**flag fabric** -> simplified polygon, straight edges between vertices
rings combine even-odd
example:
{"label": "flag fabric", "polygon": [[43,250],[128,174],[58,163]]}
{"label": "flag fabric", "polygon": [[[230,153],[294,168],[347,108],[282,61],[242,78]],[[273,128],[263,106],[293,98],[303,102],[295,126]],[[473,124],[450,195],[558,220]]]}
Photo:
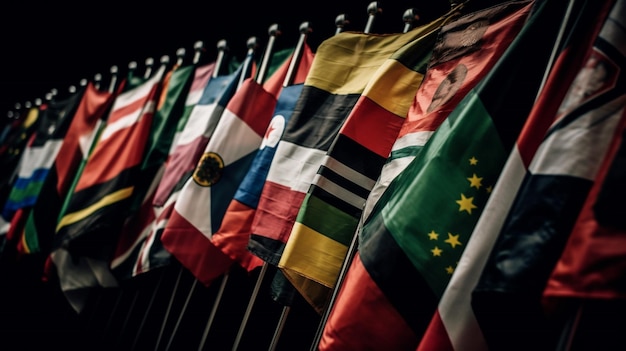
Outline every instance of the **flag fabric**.
{"label": "flag fabric", "polygon": [[[559,321],[562,315],[573,312],[580,317],[580,324],[570,331],[569,337],[575,347],[581,349],[612,349],[621,342],[620,333],[612,331],[620,330],[623,323],[614,323],[623,317],[623,305],[626,295],[623,282],[626,267],[624,263],[624,223],[621,217],[624,208],[616,198],[624,194],[624,166],[626,158],[624,119],[624,91],[622,88],[621,105],[621,120],[606,158],[603,162],[585,203],[579,215],[562,254],[553,271],[543,292],[543,306],[549,319]],[[616,24],[625,16],[623,10],[619,16],[612,16]]]}
{"label": "flag fabric", "polygon": [[[423,118],[421,125],[436,126],[430,132],[426,129],[425,142],[415,150],[414,157],[390,183],[367,217],[362,216],[358,231],[359,247],[343,280],[324,327],[319,346],[321,350],[365,349],[415,350],[437,307],[437,303],[457,266],[457,262],[481,213],[501,170],[536,96],[542,72],[533,65],[525,67],[520,55],[528,46],[519,47],[518,35],[525,27],[534,2],[530,1],[504,3],[465,15],[442,28],[427,73],[414,100],[413,112],[419,107],[426,113],[406,118]],[[464,97],[455,104],[444,103],[430,112],[440,111],[446,118],[439,122],[437,113],[431,115],[427,106],[438,101],[442,88],[455,81],[463,67],[472,67],[483,59],[493,61],[469,76],[480,75],[474,86],[463,92],[458,90]],[[462,55],[447,70],[455,79],[439,79],[439,84],[429,84],[428,79],[435,76],[439,64],[443,70],[451,52]],[[468,29],[477,36],[456,36]],[[537,60],[545,65],[548,55]],[[469,42],[474,42],[477,48],[469,48]],[[431,69],[436,70],[432,77],[428,74]],[[523,84],[517,80],[524,76]],[[520,75],[511,74],[512,69]]]}
{"label": "flag fabric", "polygon": [[[212,242],[223,252],[247,270],[250,271],[262,264],[262,260],[248,250],[248,244],[250,239],[252,224],[263,186],[265,180],[278,143],[292,114],[315,55],[305,41],[291,85],[281,87],[269,125],[263,136],[261,143],[247,173],[243,179],[225,213],[219,230],[212,237]],[[276,84],[282,84],[287,72],[271,76]],[[293,57],[285,63],[292,65]],[[276,88],[266,88],[270,91],[276,91]],[[269,80],[264,86],[272,84]],[[297,54],[292,51],[293,55]]]}
{"label": "flag fabric", "polygon": [[[611,114],[611,118],[621,118],[620,125],[615,131],[614,138],[595,180],[562,254],[551,274],[543,294],[547,300],[552,298],[575,297],[589,299],[623,299],[626,295],[622,281],[624,274],[624,233],[626,229],[620,216],[624,211],[619,199],[624,193],[624,167],[626,156],[624,129],[626,91],[622,82],[621,87],[616,82],[624,80],[623,62],[626,57],[623,46],[619,52],[617,47],[626,41],[625,23],[626,15],[626,4],[623,0],[615,2],[609,20],[605,21],[600,37],[596,42],[593,54],[587,65],[580,73],[580,89],[586,93],[578,96],[583,99],[579,104],[594,100],[606,101],[605,105],[616,110],[605,109],[605,116]],[[599,70],[606,70],[607,76],[598,82],[597,89],[592,77]],[[584,82],[583,77],[589,79]]]}
{"label": "flag fabric", "polygon": [[[142,208],[142,212],[138,214],[137,223],[148,223],[139,230],[147,232],[141,234],[146,236],[142,241],[131,275],[135,276],[158,267],[169,266],[171,259],[171,255],[163,247],[157,235],[157,229],[163,227],[163,219],[170,216],[163,217],[165,208],[171,208],[168,206],[155,206],[155,199],[156,193],[163,180],[163,175],[161,174],[158,180],[157,188],[152,193],[152,198],[148,198],[145,202],[151,202],[151,208]],[[194,71],[194,77],[188,92],[185,103],[183,114],[179,119],[169,152],[162,171],[164,173],[173,158],[174,153],[177,148],[178,142],[183,132],[194,107],[198,104],[215,68],[215,63],[210,63],[196,67]],[[114,257],[112,264],[112,268],[119,264]],[[183,154],[178,154],[178,156],[183,156]]]}
{"label": "flag fabric", "polygon": [[[406,45],[416,40],[437,27],[438,22],[404,34],[376,35],[353,32],[343,32],[323,41],[316,51],[315,56],[293,113],[285,127],[284,133],[278,144],[262,189],[252,227],[252,233],[249,243],[249,250],[269,264],[278,266],[306,193],[336,136],[374,75],[388,59]],[[281,296],[278,288],[274,293],[275,298]]]}
{"label": "flag fabric", "polygon": [[[34,106],[27,109],[17,120],[11,133],[5,137],[6,139],[0,150],[0,154],[2,165],[2,176],[0,186],[2,192],[2,196],[0,205],[4,208],[8,199],[10,193],[16,180],[22,157],[25,148],[32,135],[37,129],[39,120],[40,110],[38,106]],[[8,223],[11,219],[2,214],[2,219]],[[5,238],[6,232],[4,231],[0,233]],[[12,210],[10,214],[12,217]]]}
{"label": "flag fabric", "polygon": [[325,154],[302,203],[278,266],[286,277],[317,312],[321,313],[333,288],[357,226],[365,200],[376,181],[407,114],[417,90],[422,81],[439,29],[458,12],[453,11],[407,34],[402,34],[413,38],[388,56],[371,76],[353,108],[338,132],[332,144]]}
{"label": "flag fabric", "polygon": [[[111,262],[111,268],[119,279],[128,279],[143,271],[146,261],[143,257],[145,246],[149,243],[147,235],[150,233],[151,225],[158,215],[157,209],[153,205],[154,194],[161,179],[167,158],[180,120],[183,116],[188,93],[194,76],[195,66],[190,65],[185,67],[174,66],[167,74],[164,80],[161,96],[154,116],[148,141],[146,153],[140,169],[140,179],[134,195],[135,204],[131,205],[130,214],[126,219]],[[137,265],[141,262],[139,269]]]}
{"label": "flag fabric", "polygon": [[27,218],[39,195],[43,185],[57,156],[66,133],[71,123],[83,91],[79,91],[60,101],[52,100],[40,106],[37,126],[22,154],[16,180],[3,209],[3,217],[12,219],[11,226],[6,236],[10,240],[21,241],[24,227]]}
{"label": "flag fabric", "polygon": [[[185,116],[181,119],[165,165],[164,173],[155,191],[152,202],[155,213],[151,223],[144,229],[148,232],[142,245],[140,254],[133,269],[134,276],[152,269],[169,265],[171,261],[171,254],[163,246],[161,240],[162,233],[171,215],[180,191],[186,180],[190,177],[194,167],[212,134],[228,102],[235,92],[238,79],[246,63],[245,61],[231,69],[230,74],[212,77],[215,69],[215,62],[197,68],[192,86],[185,104]],[[247,57],[249,63],[253,57]],[[148,211],[147,216],[153,217]]]}
{"label": "flag fabric", "polygon": [[[579,73],[565,96],[557,113],[546,116],[553,121],[537,146],[533,157],[524,174],[509,211],[496,237],[483,269],[472,293],[472,308],[489,348],[497,348],[510,343],[511,338],[522,339],[514,346],[518,349],[535,345],[527,335],[540,336],[556,345],[561,330],[546,318],[541,298],[552,271],[559,260],[571,234],[584,227],[576,227],[576,220],[585,217],[581,213],[601,172],[603,162],[618,146],[624,126],[625,90],[619,81],[623,80],[623,31],[624,4],[620,1],[588,5],[580,14],[591,21],[587,28],[587,33],[598,33],[598,26],[603,25],[594,43],[580,48],[586,53],[587,61],[571,71]],[[574,264],[567,255],[562,261],[568,265]],[[523,325],[525,329],[523,334],[517,328]],[[571,242],[575,244],[580,237],[574,237]],[[615,11],[607,17],[612,6]]]}
{"label": "flag fabric", "polygon": [[[543,90],[539,96],[517,141],[481,217],[461,258],[456,273],[451,279],[439,303],[438,309],[433,317],[418,350],[488,350],[487,345],[471,306],[471,291],[476,284],[495,240],[500,230],[535,153],[556,115],[561,101],[583,62],[600,23],[598,13],[599,3],[582,9],[579,2],[572,13],[580,15],[562,24],[557,21],[551,21],[552,18],[566,18],[566,1],[537,11],[534,21],[538,23],[549,23],[562,25],[568,23],[578,23],[568,31],[569,42],[562,47]],[[547,45],[556,37],[557,27],[547,28],[542,24],[537,37],[547,40],[544,44],[536,40],[531,41],[534,50]],[[519,349],[524,349],[528,345],[517,339],[512,343],[510,339],[502,344],[508,349],[522,345]],[[531,325],[521,322],[525,331],[530,332]],[[541,339],[546,345],[548,340]]]}
{"label": "flag fabric", "polygon": [[80,312],[84,306],[86,295],[91,288],[99,286],[106,287],[117,286],[117,281],[110,270],[109,265],[123,222],[127,215],[145,151],[165,69],[164,65],[143,83],[123,92],[116,97],[104,127],[80,174],[75,185],[63,206],[56,232],[51,258],[56,268],[62,289],[68,301],[76,311]]}
{"label": "flag fabric", "polygon": [[273,113],[278,95],[288,67],[288,59],[281,66],[268,80],[277,79],[278,84],[273,84],[273,90],[269,91],[252,77],[246,78],[228,103],[192,175],[184,185],[161,237],[161,242],[168,251],[202,283],[207,286],[231,266],[233,261],[211,242],[213,235],[219,230],[228,206],[241,182],[248,171],[260,145]]}
{"label": "flag fabric", "polygon": [[71,123],[64,137],[60,148],[48,175],[41,189],[40,194],[29,215],[24,230],[24,235],[20,246],[22,253],[34,253],[41,252],[49,255],[63,201],[67,195],[74,178],[78,171],[81,160],[86,159],[92,141],[99,126],[111,107],[115,94],[110,92],[100,91],[90,82],[85,87]]}
{"label": "flag fabric", "polygon": [[177,184],[186,180],[193,170],[196,163],[205,148],[226,105],[236,90],[237,80],[241,68],[229,74],[215,77],[210,77],[215,65],[211,64],[210,72],[206,72],[208,81],[199,100],[193,107],[184,127],[176,139],[176,143],[168,160],[163,178],[157,189],[154,201],[155,206],[163,206],[171,195]]}

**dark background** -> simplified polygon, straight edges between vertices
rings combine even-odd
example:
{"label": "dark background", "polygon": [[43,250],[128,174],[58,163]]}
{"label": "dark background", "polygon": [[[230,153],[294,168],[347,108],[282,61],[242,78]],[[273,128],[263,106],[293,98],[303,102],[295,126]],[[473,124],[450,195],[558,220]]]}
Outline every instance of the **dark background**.
{"label": "dark background", "polygon": [[[0,13],[0,47],[2,51],[2,69],[0,73],[0,108],[5,116],[19,104],[45,97],[53,89],[57,89],[59,96],[66,94],[70,85],[78,85],[81,79],[93,80],[95,73],[102,74],[104,83],[109,78],[111,66],[116,66],[123,75],[131,61],[136,61],[139,69],[143,70],[146,58],[151,57],[158,62],[163,55],[169,55],[173,62],[178,48],[186,48],[188,63],[192,60],[194,43],[202,40],[206,48],[202,60],[213,61],[217,56],[217,41],[226,39],[232,55],[242,58],[247,50],[245,41],[255,35],[259,43],[259,52],[263,51],[268,41],[268,29],[273,24],[278,24],[282,31],[275,44],[275,48],[294,47],[298,40],[300,23],[309,21],[313,30],[306,40],[315,51],[320,42],[336,33],[335,17],[344,13],[351,22],[345,30],[362,31],[367,23],[369,0],[332,1],[328,0],[302,1],[246,1],[177,1],[140,3],[128,1],[77,2],[71,3],[22,1],[7,3]],[[377,2],[382,11],[377,15],[371,33],[401,32],[404,28],[403,15],[406,9],[416,8],[421,16],[420,24],[432,20],[448,11],[452,5],[447,0],[429,1],[394,0]]]}

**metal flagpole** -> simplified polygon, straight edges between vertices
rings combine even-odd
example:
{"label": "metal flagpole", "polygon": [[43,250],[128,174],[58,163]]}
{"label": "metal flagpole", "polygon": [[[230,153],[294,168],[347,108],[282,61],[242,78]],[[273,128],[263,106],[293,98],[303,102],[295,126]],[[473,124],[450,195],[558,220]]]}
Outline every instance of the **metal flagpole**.
{"label": "metal flagpole", "polygon": [[[166,351],[168,350],[172,343],[178,328],[181,322],[185,312],[188,304],[195,289],[198,283],[198,279],[195,278],[189,292],[184,305],[182,308],[177,321],[173,330],[170,336],[168,343],[166,347]],[[248,59],[244,61],[237,89],[241,86],[244,80],[248,77],[247,75],[250,70],[251,61],[252,60]],[[248,56],[252,56],[257,46],[257,42],[255,37],[250,37],[247,42],[248,52]],[[215,304],[219,303],[219,299],[220,299],[223,292],[223,288],[218,294],[216,301],[213,308],[216,309]],[[223,275],[223,279],[222,286],[224,286],[228,277],[227,273]],[[222,42],[218,42],[218,49],[225,49],[225,45],[221,45]],[[215,70],[219,70],[220,67],[216,65]],[[221,56],[220,59],[223,60],[223,56]],[[220,50],[221,53],[224,50]],[[220,62],[220,66],[221,64],[224,62]]]}
{"label": "metal flagpole", "polygon": [[349,20],[345,14],[340,14],[335,18],[336,30],[335,35],[341,33],[345,28],[350,23]]}
{"label": "metal flagpole", "polygon": [[[185,268],[180,264],[178,275],[174,286],[172,292],[161,327],[155,346],[155,350],[158,350],[161,341],[164,333],[165,327],[167,323],[180,283]],[[205,50],[204,44],[201,40],[194,43],[194,51],[193,64],[196,65],[200,64],[201,55]],[[216,73],[220,68],[223,63],[223,51],[227,49],[227,46],[218,44],[218,52],[215,69],[212,76],[216,78]],[[190,291],[190,295],[195,285],[197,279],[194,279],[194,285]],[[181,310],[181,318],[183,313]]]}
{"label": "metal flagpole", "polygon": [[179,269],[175,284],[173,288],[163,321],[161,325],[161,328],[159,333],[157,339],[155,346],[155,350],[158,350],[164,331],[166,325],[169,318],[169,314],[170,314],[181,279],[184,271],[184,267],[180,266]]}
{"label": "metal flagpole", "polygon": [[162,271],[157,282],[155,286],[149,302],[143,317],[141,321],[132,343],[131,350],[135,350],[137,344],[148,316],[151,310],[158,291],[163,281],[164,277],[164,272]]}
{"label": "metal flagpole", "polygon": [[[338,278],[328,303],[325,309],[317,329],[315,337],[311,345],[310,351],[316,351],[322,336],[324,328],[330,314],[330,311],[338,294],[341,283],[351,263],[358,246],[358,236],[356,232],[353,237],[344,260],[341,267]],[[378,7],[378,2],[372,2],[368,7],[369,18],[364,32],[368,33],[372,26],[375,15],[383,10]]]}
{"label": "metal flagpole", "polygon": [[[229,277],[229,273],[225,272],[222,277],[221,283],[216,296],[200,342],[199,350],[202,349],[207,337],[213,322],[222,297]],[[247,42],[248,51],[247,55],[252,56],[257,47],[256,37],[250,37]],[[220,52],[225,52],[228,48],[225,40],[221,40],[218,44],[218,48],[221,48]],[[248,71],[248,67],[244,67],[242,71],[242,77],[247,76],[246,73]],[[214,77],[218,75],[218,65],[213,73]],[[218,60],[223,61],[224,55],[218,55]],[[240,80],[238,89],[244,81],[240,79]]]}
{"label": "metal flagpole", "polygon": [[110,70],[111,77],[109,85],[109,90],[108,88],[109,93],[113,93],[115,90],[115,89],[117,82],[118,67],[114,65],[114,66],[111,67]]}
{"label": "metal flagpole", "polygon": [[364,28],[364,33],[371,33],[371,30],[375,19],[377,15],[377,14],[382,12],[382,9],[377,1],[372,1],[368,6],[367,11],[369,15],[368,18],[365,29]]}
{"label": "metal flagpole", "polygon": [[409,8],[404,12],[403,16],[403,20],[405,24],[403,32],[406,33],[412,29],[415,23],[419,21],[420,17],[417,9],[415,8]]}
{"label": "metal flagpole", "polygon": [[[131,350],[134,350],[144,326],[148,316],[152,308],[153,303],[157,294],[162,282],[164,274],[164,270],[162,270],[158,280],[154,289],[153,290],[150,300],[143,317],[139,325],[136,333],[134,338]],[[179,48],[176,52],[177,59],[176,64],[179,68],[184,62],[184,58],[187,51],[183,48]]]}
{"label": "metal flagpole", "polygon": [[102,80],[102,74],[98,73],[97,72],[94,76],[94,85],[96,89],[100,89],[101,82]]}
{"label": "metal flagpole", "polygon": [[[261,84],[265,78],[272,53],[273,47],[277,36],[281,34],[278,24],[272,24],[268,30],[269,38],[258,73],[255,79],[257,83]],[[227,271],[223,276],[223,277],[220,289],[217,295],[200,343],[198,349],[200,351],[203,349],[215,316],[218,307],[224,292],[229,274]],[[244,321],[240,327],[235,343],[239,343],[237,341],[242,333],[245,322],[254,298],[251,298],[248,307]],[[248,41],[249,55],[256,47],[256,38]],[[267,267],[263,266],[259,278],[255,287],[256,291]],[[244,73],[246,72],[248,68],[244,67],[238,88],[242,85],[243,81],[247,78]],[[255,296],[254,291],[252,296]]]}
{"label": "metal flagpole", "polygon": [[[304,22],[299,26],[300,36],[292,57],[285,79],[283,83],[283,87],[286,87],[292,84],[295,77],[298,71],[298,69],[302,56],[306,39],[309,33],[311,33],[312,29],[309,22]],[[282,312],[274,334],[270,344],[269,350],[275,350],[287,317],[290,311],[290,306],[285,305]],[[265,273],[268,263],[264,261],[264,270],[261,271]],[[259,276],[259,283],[263,277]]]}

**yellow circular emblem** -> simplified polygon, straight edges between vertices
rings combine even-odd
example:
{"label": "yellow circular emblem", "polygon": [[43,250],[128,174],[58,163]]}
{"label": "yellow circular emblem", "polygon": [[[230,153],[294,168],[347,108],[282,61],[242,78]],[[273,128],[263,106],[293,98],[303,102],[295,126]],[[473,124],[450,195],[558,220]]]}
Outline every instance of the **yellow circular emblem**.
{"label": "yellow circular emblem", "polygon": [[203,154],[198,163],[196,167],[192,176],[194,181],[201,186],[209,187],[217,183],[220,179],[223,173],[224,165],[223,159],[217,154],[213,152],[209,152]]}

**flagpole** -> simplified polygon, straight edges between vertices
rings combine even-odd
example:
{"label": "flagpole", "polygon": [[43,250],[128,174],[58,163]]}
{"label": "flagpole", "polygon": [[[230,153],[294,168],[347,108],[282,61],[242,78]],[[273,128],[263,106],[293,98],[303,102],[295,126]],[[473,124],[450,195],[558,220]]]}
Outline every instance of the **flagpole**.
{"label": "flagpole", "polygon": [[[238,89],[249,76],[248,74],[251,68],[251,60],[245,60],[242,69],[237,88]],[[247,40],[247,46],[248,50],[247,52],[247,56],[253,56],[258,46],[257,38],[253,36]]]}
{"label": "flagpole", "polygon": [[174,64],[174,66],[179,67],[183,65],[184,64],[184,60],[186,55],[186,51],[184,47],[182,47],[176,50],[176,60]]}
{"label": "flagpole", "polygon": [[[288,68],[287,74],[283,83],[283,87],[286,87],[292,84],[298,71],[298,69],[303,53],[304,46],[308,35],[312,30],[311,26],[309,22],[304,22],[299,26],[300,36],[298,42],[294,51],[292,59]],[[285,304],[270,344],[269,350],[275,350],[277,344],[282,332],[287,317],[290,311],[290,306]],[[268,262],[264,262],[262,271],[264,276],[267,269]],[[262,279],[261,275],[258,282]]]}
{"label": "flagpole", "polygon": [[[170,336],[166,349],[167,350],[169,349],[186,310],[187,305],[198,283],[198,279],[196,277],[193,282],[183,307],[182,308],[175,326]],[[250,70],[251,63],[251,59],[246,59],[243,64],[238,87],[239,88],[245,79],[248,78],[248,74]],[[248,51],[247,53],[248,57],[252,57],[257,47],[257,42],[255,37],[250,37],[247,42]],[[214,303],[213,308],[215,310],[223,293],[224,287],[229,274],[225,273],[222,279],[222,286]],[[218,48],[222,53],[226,48],[226,46],[222,45],[218,42]],[[223,59],[219,66],[215,66],[215,70],[219,71],[223,63]],[[212,321],[212,316],[208,326]],[[213,311],[210,315],[214,316]]]}
{"label": "flagpole", "polygon": [[152,68],[154,64],[154,59],[150,57],[148,57],[147,59],[146,57],[145,64],[146,70],[145,70],[143,78],[147,80],[150,76],[152,72]]}
{"label": "flagpole", "polygon": [[[275,42],[277,36],[281,34],[278,24],[272,24],[268,30],[269,38],[258,73],[254,79],[258,84],[262,84],[265,78]],[[211,314],[204,331],[203,336],[198,348],[199,351],[203,349],[205,343],[218,307],[222,297],[229,274],[227,271],[223,276],[222,282],[219,293],[216,297]],[[246,324],[248,316],[255,299],[257,291],[265,271],[267,267],[263,266],[259,277],[256,284],[240,327],[232,350],[236,349]],[[252,55],[257,46],[257,41],[255,37],[248,40],[248,55]],[[247,75],[248,67],[244,66],[241,75],[238,88],[240,88]]]}
{"label": "flagpole", "polygon": [[100,89],[100,85],[102,80],[102,74],[98,73],[97,72],[94,76],[94,84],[95,88],[99,90]]}
{"label": "flagpole", "polygon": [[346,15],[347,14],[340,14],[335,18],[336,30],[335,35],[341,33],[350,22]]}
{"label": "flagpole", "polygon": [[[229,278],[229,272],[225,272],[222,276],[220,286],[217,293],[209,316],[199,345],[198,350],[202,350],[207,338],[215,317]],[[250,37],[247,42],[248,49],[247,56],[251,57],[258,46],[257,43],[256,37]],[[249,62],[245,61],[242,70],[237,89],[239,89],[243,83],[244,80],[249,77],[246,73],[249,69]],[[226,49],[225,41],[221,41],[217,44],[225,49]]]}
{"label": "flagpole", "polygon": [[[201,54],[205,51],[204,44],[202,41],[196,41],[194,44],[194,51],[193,64],[196,65],[200,62]],[[218,49],[218,58],[220,53]]]}
{"label": "flagpole", "polygon": [[108,90],[111,94],[114,91],[117,81],[118,67],[114,65],[110,69],[111,77],[109,86]]}
{"label": "flagpole", "polygon": [[161,285],[164,278],[164,268],[157,281],[152,294],[149,302],[143,317],[141,321],[132,343],[131,350],[134,350],[136,346],[148,316],[151,310],[158,291]]}
{"label": "flagpole", "polygon": [[[339,273],[338,278],[329,300],[325,308],[313,341],[311,345],[310,351],[316,351],[322,336],[324,328],[329,316],[331,308],[338,294],[340,285],[346,273],[358,246],[358,236],[356,232],[353,236],[349,247]],[[373,2],[368,6],[369,18],[366,26],[365,33],[369,33],[369,29],[371,29],[376,13],[383,11],[379,8],[377,2]]]}
{"label": "flagpole", "polygon": [[367,11],[369,15],[368,18],[365,29],[364,28],[364,33],[371,33],[371,30],[373,26],[374,21],[377,15],[382,12],[382,8],[379,5],[377,1],[372,1],[368,6]]}
{"label": "flagpole", "polygon": [[225,56],[229,49],[227,43],[226,39],[221,39],[223,40],[218,41],[217,46],[218,53],[217,55],[215,68],[213,72],[212,73],[212,77],[216,77],[219,75],[222,64],[224,61]]}
{"label": "flagpole", "polygon": [[181,265],[175,282],[165,314],[156,342],[155,346],[155,350],[158,350],[168,319],[175,299],[180,282],[182,278],[184,267]]}
{"label": "flagpole", "polygon": [[405,11],[403,15],[403,20],[405,24],[403,32],[406,33],[412,29],[415,23],[419,21],[420,17],[417,9],[415,8],[410,8],[406,10]]}

